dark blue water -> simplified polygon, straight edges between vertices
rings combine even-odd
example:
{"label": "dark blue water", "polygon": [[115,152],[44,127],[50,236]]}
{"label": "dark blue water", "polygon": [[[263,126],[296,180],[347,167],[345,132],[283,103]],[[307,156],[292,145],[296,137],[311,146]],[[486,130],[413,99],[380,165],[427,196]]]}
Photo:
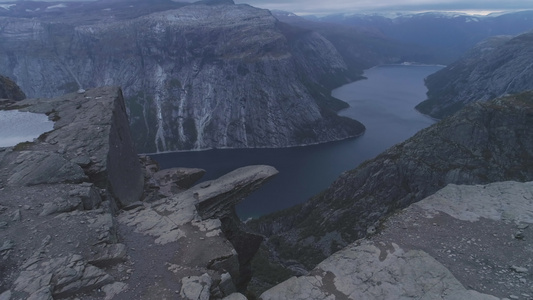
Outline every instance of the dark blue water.
{"label": "dark blue water", "polygon": [[354,168],[365,160],[372,158],[389,147],[410,137],[420,130],[432,124],[433,120],[416,112],[414,106],[425,99],[426,89],[423,82],[424,78],[440,69],[440,66],[420,66],[391,65],[372,68],[364,72],[367,79],[343,86],[333,91],[332,95],[349,103],[351,107],[339,113],[361,121],[367,128],[364,136],[354,139],[312,146],[277,149],[222,149],[194,152],[181,152],[152,155],[160,164],[162,168],[181,167],[193,167],[205,169],[207,173],[203,180],[214,179],[239,167],[257,164],[265,164],[275,166],[280,173],[263,187],[242,201],[237,207],[237,212],[242,219],[259,216],[295,205],[304,201],[323,190],[342,172]]}

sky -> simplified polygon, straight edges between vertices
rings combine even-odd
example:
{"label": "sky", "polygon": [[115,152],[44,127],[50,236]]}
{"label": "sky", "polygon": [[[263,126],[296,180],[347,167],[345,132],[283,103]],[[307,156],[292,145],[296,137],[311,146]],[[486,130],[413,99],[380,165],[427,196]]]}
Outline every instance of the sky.
{"label": "sky", "polygon": [[[309,14],[322,15],[340,13],[375,12],[383,11],[388,12],[398,11],[405,12],[449,11],[452,12],[463,12],[473,14],[487,14],[493,12],[497,12],[523,10],[533,10],[533,0],[234,0],[235,3],[240,4],[246,3],[256,7],[264,8],[272,10],[281,10],[291,12],[300,15],[311,15]],[[83,0],[46,0],[50,2],[69,1],[85,1]],[[0,0],[0,3],[17,1],[15,0]],[[180,0],[184,2],[194,2],[194,0]],[[171,0],[178,2],[179,0]]]}
{"label": "sky", "polygon": [[492,12],[496,12],[522,10],[533,10],[533,0],[426,0],[326,0],[233,0],[237,3],[245,3],[262,8],[280,10],[292,12],[299,15],[317,14],[318,15],[338,13],[355,13],[365,11],[445,11],[464,12],[474,14],[486,14]]}

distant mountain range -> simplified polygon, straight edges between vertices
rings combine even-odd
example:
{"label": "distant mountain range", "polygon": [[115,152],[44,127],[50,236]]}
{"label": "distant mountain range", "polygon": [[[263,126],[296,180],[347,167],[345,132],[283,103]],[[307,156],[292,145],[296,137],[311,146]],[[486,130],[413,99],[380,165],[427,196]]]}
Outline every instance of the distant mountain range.
{"label": "distant mountain range", "polygon": [[307,17],[310,19],[316,21],[354,26],[377,31],[389,38],[411,44],[415,44],[432,54],[431,55],[432,62],[446,64],[453,62],[469,49],[479,42],[491,36],[500,35],[516,35],[533,29],[533,11],[523,11],[484,16],[477,16],[455,13],[442,13],[434,12],[410,14],[400,14],[394,17],[389,16],[364,14],[340,14],[321,17]]}

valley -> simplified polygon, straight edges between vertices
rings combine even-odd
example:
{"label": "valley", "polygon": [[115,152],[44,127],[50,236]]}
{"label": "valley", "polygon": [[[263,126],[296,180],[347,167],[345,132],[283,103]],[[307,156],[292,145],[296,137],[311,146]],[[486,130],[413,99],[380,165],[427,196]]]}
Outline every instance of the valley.
{"label": "valley", "polygon": [[162,168],[180,167],[193,167],[207,170],[202,180],[214,179],[236,168],[248,165],[265,164],[274,166],[280,173],[263,187],[248,197],[236,207],[238,215],[244,220],[280,210],[303,202],[324,189],[340,174],[353,168],[364,161],[372,158],[393,145],[410,137],[420,130],[432,124],[433,120],[415,111],[413,107],[425,98],[424,78],[443,67],[438,66],[408,65],[387,65],[367,70],[364,74],[367,79],[358,81],[336,89],[332,92],[333,96],[350,104],[350,107],[339,113],[344,116],[359,120],[365,124],[366,130],[363,136],[353,139],[311,146],[276,149],[220,149],[200,151],[154,154],[150,156],[158,161]]}
{"label": "valley", "polygon": [[[426,10],[388,14],[340,12],[334,15],[301,16],[285,11],[270,11],[230,0],[176,1],[111,0],[107,1],[36,1],[0,2],[0,288],[0,300],[44,299],[110,300],[153,299],[216,300],[431,299],[531,299],[532,289],[533,163],[533,56],[531,52],[533,11],[510,11],[484,16]],[[42,130],[20,141],[2,144],[34,126]],[[28,121],[10,118],[22,116],[41,115]]]}

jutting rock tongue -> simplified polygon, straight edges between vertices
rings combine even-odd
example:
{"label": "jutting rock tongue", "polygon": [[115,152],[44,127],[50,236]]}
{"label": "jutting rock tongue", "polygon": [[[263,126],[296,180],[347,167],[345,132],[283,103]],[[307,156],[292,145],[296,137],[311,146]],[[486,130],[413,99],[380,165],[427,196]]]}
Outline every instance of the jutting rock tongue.
{"label": "jutting rock tongue", "polygon": [[249,166],[238,169],[223,176],[215,181],[207,182],[199,185],[199,189],[194,190],[194,197],[199,201],[196,205],[199,215],[204,219],[219,218],[222,223],[222,230],[237,252],[239,264],[239,277],[236,281],[237,288],[241,291],[245,289],[252,276],[251,267],[251,261],[263,240],[262,236],[247,231],[235,213],[235,205],[248,195],[259,188],[268,180],[279,172],[274,168],[269,166]]}

